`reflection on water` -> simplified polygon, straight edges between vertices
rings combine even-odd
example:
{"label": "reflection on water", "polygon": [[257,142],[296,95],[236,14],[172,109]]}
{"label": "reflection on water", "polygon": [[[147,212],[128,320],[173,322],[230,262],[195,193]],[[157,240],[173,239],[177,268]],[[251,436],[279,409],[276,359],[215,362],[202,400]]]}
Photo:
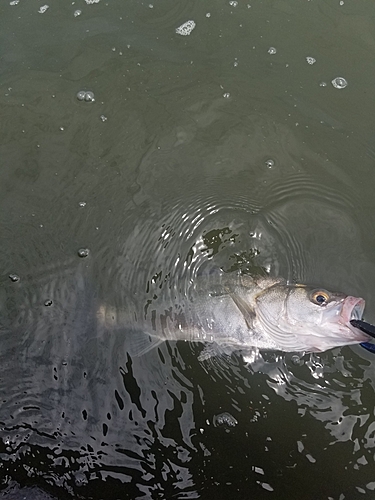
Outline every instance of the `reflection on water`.
{"label": "reflection on water", "polygon": [[[0,341],[0,479],[8,498],[173,498],[227,498],[353,499],[374,495],[374,356],[358,347],[337,349],[317,355],[272,352],[226,353],[199,362],[203,343],[164,342],[140,357],[129,353],[129,318],[145,316],[158,307],[177,308],[195,282],[216,273],[281,276],[289,280],[317,284],[367,298],[366,319],[374,322],[373,193],[372,110],[368,98],[372,78],[374,39],[371,21],[374,7],[365,2],[268,2],[186,3],[92,2],[43,6],[20,0],[2,6],[1,126],[0,195]],[[347,81],[346,88],[334,88],[330,82],[339,75]],[[189,35],[175,32],[188,22]]]}
{"label": "reflection on water", "polygon": [[[287,195],[278,204],[269,196],[269,207],[239,199],[236,204],[210,196],[204,203],[197,196],[184,207],[182,200],[159,212],[130,213],[129,219],[138,221],[117,244],[81,259],[78,254],[44,269],[32,268],[29,273],[3,283],[1,377],[3,399],[0,411],[3,463],[10,476],[25,485],[35,476],[72,494],[102,498],[110,487],[111,497],[150,498],[165,497],[196,498],[214,493],[219,499],[233,494],[234,489],[262,498],[263,493],[284,491],[302,498],[353,491],[353,485],[371,482],[364,465],[371,463],[373,412],[371,404],[374,382],[370,359],[359,349],[342,348],[316,356],[255,352],[249,360],[236,353],[198,362],[201,344],[166,342],[141,357],[133,357],[126,351],[127,323],[120,313],[125,304],[136,304],[136,315],[157,306],[159,299],[174,306],[196,279],[221,268],[229,272],[256,272],[313,278],[316,268],[314,252],[327,254],[331,241],[344,240],[339,220],[353,237],[346,236],[347,256],[341,255],[339,264],[356,273],[356,267],[344,259],[361,252],[354,225],[336,202],[313,197],[293,203]],[[304,469],[312,463],[322,481],[305,495]],[[305,231],[322,212],[339,223],[333,226],[321,223],[321,233]],[[103,326],[97,313],[104,304],[111,305],[115,315]],[[331,447],[341,444],[346,461],[333,460]],[[311,250],[308,267],[302,250],[308,243]],[[344,477],[349,466],[351,473],[350,480]],[[301,213],[303,226],[298,230]]]}

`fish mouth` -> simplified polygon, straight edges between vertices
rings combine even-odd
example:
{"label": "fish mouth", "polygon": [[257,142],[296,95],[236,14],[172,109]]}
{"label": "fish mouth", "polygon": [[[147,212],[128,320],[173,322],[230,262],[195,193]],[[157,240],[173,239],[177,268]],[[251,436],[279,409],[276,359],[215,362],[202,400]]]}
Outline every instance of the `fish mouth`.
{"label": "fish mouth", "polygon": [[[369,340],[369,335],[357,326],[355,326],[357,321],[362,319],[365,306],[365,299],[349,296],[345,298],[342,308],[340,316],[340,323],[344,324],[354,335],[355,340],[359,342]],[[351,323],[352,320],[354,324]]]}
{"label": "fish mouth", "polygon": [[350,320],[358,320],[362,319],[363,314],[365,306],[365,299],[349,296],[345,298],[341,312],[340,316],[341,322],[350,326]]}

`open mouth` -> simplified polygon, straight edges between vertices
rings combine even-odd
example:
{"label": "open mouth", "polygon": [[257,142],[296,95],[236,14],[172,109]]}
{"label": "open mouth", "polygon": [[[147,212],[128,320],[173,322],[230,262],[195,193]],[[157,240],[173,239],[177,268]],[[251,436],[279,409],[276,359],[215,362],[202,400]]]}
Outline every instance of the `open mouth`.
{"label": "open mouth", "polygon": [[363,313],[365,307],[365,303],[364,299],[350,296],[345,298],[341,313],[341,318],[344,323],[349,323],[350,320],[358,320],[362,319]]}
{"label": "open mouth", "polygon": [[365,305],[363,300],[362,302],[355,305],[352,310],[350,320],[361,320],[363,316],[364,309]]}

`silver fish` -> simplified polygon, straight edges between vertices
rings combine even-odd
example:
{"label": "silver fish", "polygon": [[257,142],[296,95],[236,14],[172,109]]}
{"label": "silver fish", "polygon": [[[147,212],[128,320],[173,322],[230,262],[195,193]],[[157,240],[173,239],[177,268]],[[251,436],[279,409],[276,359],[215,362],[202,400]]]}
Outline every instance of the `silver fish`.
{"label": "silver fish", "polygon": [[[132,354],[141,355],[166,340],[172,341],[181,340],[205,342],[209,345],[200,357],[203,359],[215,354],[215,345],[222,351],[228,352],[237,350],[248,351],[254,348],[265,350],[276,350],[288,352],[321,352],[335,347],[359,343],[369,340],[369,336],[350,324],[350,320],[362,318],[365,305],[364,299],[301,284],[291,284],[281,278],[262,277],[254,278],[247,275],[220,275],[197,279],[191,286],[185,295],[173,300],[161,300],[147,308],[136,308],[134,304],[127,311],[103,305],[98,310],[99,323],[107,327],[122,326],[129,332],[137,333],[129,350]],[[148,334],[142,337],[141,332]]]}

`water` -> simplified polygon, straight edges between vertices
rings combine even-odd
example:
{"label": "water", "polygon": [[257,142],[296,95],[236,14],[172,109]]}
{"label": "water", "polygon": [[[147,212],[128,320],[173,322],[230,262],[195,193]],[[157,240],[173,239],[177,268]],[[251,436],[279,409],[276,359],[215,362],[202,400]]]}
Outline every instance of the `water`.
{"label": "water", "polygon": [[[262,272],[362,296],[367,300],[366,319],[375,322],[374,210],[373,83],[375,42],[372,23],[375,7],[364,1],[190,2],[85,2],[45,4],[20,0],[0,6],[1,68],[0,251],[0,324],[1,340],[0,473],[2,489],[14,498],[130,498],[241,498],[339,499],[374,498],[374,356],[359,347],[337,349],[318,355],[264,353],[245,360],[239,354],[198,362],[202,344],[165,343],[140,358],[132,358],[126,351],[127,326],[100,324],[101,307],[109,311],[131,301],[150,309],[161,300],[175,302],[195,278],[220,267],[227,272]],[[338,77],[348,85],[337,89],[330,83]]]}

